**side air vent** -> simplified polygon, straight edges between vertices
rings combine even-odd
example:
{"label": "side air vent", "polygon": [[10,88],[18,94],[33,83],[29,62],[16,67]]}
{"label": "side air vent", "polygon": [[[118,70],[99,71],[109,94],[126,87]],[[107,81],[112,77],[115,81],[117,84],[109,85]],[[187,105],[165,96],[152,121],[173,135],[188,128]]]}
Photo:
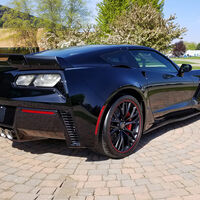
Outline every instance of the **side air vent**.
{"label": "side air vent", "polygon": [[60,113],[62,117],[64,124],[67,130],[67,133],[71,141],[71,146],[80,146],[79,138],[75,127],[75,124],[72,117],[70,113],[66,111],[61,111]]}

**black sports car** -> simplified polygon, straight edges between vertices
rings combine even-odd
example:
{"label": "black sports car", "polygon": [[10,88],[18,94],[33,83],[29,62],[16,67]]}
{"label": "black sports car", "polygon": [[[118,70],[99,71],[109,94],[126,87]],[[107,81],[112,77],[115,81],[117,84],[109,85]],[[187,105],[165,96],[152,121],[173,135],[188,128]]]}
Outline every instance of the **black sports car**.
{"label": "black sports car", "polygon": [[[0,68],[0,130],[1,136],[6,137],[14,141],[23,142],[37,139],[52,138],[66,140],[68,147],[87,147],[111,157],[116,158],[121,158],[130,155],[135,149],[140,139],[142,134],[168,123],[183,119],[199,114],[200,78],[200,71],[197,70],[193,71],[190,65],[184,64],[179,68],[175,63],[154,49],[140,46],[119,45],[115,46],[87,46],[56,50],[46,51],[34,54],[26,55],[15,55],[1,54],[0,57],[4,59]],[[8,65],[4,64],[7,58]]]}

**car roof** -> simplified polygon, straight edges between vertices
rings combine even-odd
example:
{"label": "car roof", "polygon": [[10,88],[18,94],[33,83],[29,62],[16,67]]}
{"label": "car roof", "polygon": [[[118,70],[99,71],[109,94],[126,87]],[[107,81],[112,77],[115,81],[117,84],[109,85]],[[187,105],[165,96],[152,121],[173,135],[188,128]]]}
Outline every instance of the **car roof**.
{"label": "car roof", "polygon": [[89,45],[85,46],[82,46],[65,48],[61,49],[49,50],[33,54],[33,56],[44,56],[46,57],[51,56],[55,56],[63,58],[67,58],[69,57],[78,55],[83,54],[98,53],[106,51],[122,50],[123,49],[139,49],[148,50],[153,49],[146,47],[142,46],[130,45]]}

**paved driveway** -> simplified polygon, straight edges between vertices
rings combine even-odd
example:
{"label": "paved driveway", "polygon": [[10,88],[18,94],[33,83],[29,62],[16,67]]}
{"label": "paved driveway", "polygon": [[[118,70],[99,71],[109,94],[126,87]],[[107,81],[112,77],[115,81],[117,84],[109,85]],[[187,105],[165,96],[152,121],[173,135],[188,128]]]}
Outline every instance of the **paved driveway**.
{"label": "paved driveway", "polygon": [[161,199],[191,199],[196,200],[200,199],[200,117],[199,116],[189,120],[166,126],[144,136],[141,141],[140,146],[134,154],[127,158],[119,160],[108,159],[85,149],[77,150],[66,149],[65,142],[53,140],[46,140],[19,144],[0,138],[0,199],[26,200],[49,200],[47,199],[62,200],[66,199],[75,200],[108,200]]}

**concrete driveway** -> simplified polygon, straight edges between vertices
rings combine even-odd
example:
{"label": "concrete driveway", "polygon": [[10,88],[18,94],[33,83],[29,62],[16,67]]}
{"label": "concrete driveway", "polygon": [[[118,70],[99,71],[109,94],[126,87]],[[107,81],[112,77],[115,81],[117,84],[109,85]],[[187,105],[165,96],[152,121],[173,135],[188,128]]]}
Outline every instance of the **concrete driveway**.
{"label": "concrete driveway", "polygon": [[110,159],[96,154],[86,149],[74,150],[67,149],[64,141],[48,140],[24,143],[13,143],[0,137],[0,199],[25,200],[47,200],[51,199],[56,200],[94,200],[128,200],[173,199],[196,200],[200,199],[200,116],[188,120],[166,126],[150,133],[142,138],[140,145],[136,152],[128,158],[117,160]]}

